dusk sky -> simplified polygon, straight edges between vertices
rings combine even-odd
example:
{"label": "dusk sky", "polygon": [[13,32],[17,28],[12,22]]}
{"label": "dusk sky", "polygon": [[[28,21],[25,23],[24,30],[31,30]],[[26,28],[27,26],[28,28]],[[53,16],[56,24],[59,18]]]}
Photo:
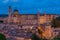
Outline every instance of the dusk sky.
{"label": "dusk sky", "polygon": [[40,11],[40,13],[44,13],[44,11],[48,14],[53,14],[51,13],[56,14],[60,14],[60,0],[0,0],[0,14],[8,14],[8,6],[11,6],[12,8],[12,12],[14,9],[18,9],[19,11],[19,13],[24,14],[37,14],[38,11]]}

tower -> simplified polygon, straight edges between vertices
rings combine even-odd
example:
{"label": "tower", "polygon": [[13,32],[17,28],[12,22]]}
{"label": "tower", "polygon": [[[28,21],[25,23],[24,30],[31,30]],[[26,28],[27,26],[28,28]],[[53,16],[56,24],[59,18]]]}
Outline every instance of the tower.
{"label": "tower", "polygon": [[37,15],[38,19],[37,21],[39,22],[37,23],[39,27],[40,25],[40,12],[39,10]]}
{"label": "tower", "polygon": [[44,20],[46,24],[48,21],[47,17],[48,19],[48,17],[46,13],[46,10],[44,13]]}
{"label": "tower", "polygon": [[8,9],[8,23],[10,23],[12,19],[11,8],[11,6],[9,6]]}
{"label": "tower", "polygon": [[46,16],[46,10],[44,13],[44,16]]}
{"label": "tower", "polygon": [[9,15],[11,12],[11,6],[9,6],[8,9]]}
{"label": "tower", "polygon": [[15,24],[19,24],[20,22],[20,18],[19,13],[17,9],[14,9],[13,21]]}
{"label": "tower", "polygon": [[14,16],[17,17],[18,17],[19,13],[17,9],[15,9],[14,12]]}

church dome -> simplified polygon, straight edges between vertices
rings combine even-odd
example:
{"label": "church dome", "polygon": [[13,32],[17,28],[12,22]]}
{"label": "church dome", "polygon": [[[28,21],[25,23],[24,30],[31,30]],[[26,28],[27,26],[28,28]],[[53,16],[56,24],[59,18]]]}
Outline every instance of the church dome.
{"label": "church dome", "polygon": [[15,9],[14,11],[14,15],[16,18],[19,14],[19,13],[17,9]]}
{"label": "church dome", "polygon": [[18,12],[17,8],[16,10],[15,8],[14,12]]}

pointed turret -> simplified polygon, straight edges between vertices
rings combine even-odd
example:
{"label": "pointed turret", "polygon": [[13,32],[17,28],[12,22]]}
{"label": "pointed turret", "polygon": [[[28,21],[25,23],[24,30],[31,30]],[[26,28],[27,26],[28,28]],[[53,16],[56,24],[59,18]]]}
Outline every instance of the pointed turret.
{"label": "pointed turret", "polygon": [[38,11],[38,15],[40,15],[40,11]]}
{"label": "pointed turret", "polygon": [[49,21],[47,19],[47,15],[45,10],[44,14],[45,22]]}
{"label": "pointed turret", "polygon": [[12,18],[12,14],[11,9],[12,11],[11,6],[9,6],[8,9],[8,23],[10,23],[12,19],[10,18]]}
{"label": "pointed turret", "polygon": [[12,9],[10,5],[8,8],[8,13],[11,18],[12,15]]}
{"label": "pointed turret", "polygon": [[39,10],[37,15],[38,19],[38,26],[40,26],[40,12]]}
{"label": "pointed turret", "polygon": [[44,13],[44,16],[46,16],[46,10]]}
{"label": "pointed turret", "polygon": [[8,7],[8,12],[11,13],[11,6]]}
{"label": "pointed turret", "polygon": [[38,17],[39,20],[40,15],[40,11],[38,11],[38,15],[37,13]]}

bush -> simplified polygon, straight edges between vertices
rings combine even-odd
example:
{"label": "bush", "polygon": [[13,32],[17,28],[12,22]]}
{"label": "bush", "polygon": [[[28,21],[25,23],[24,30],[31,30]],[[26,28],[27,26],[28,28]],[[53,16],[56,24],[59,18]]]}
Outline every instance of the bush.
{"label": "bush", "polygon": [[33,34],[32,35],[32,40],[48,40],[46,38],[42,39],[44,38],[38,37],[35,33]]}
{"label": "bush", "polygon": [[60,33],[54,38],[52,39],[56,40],[60,40]]}
{"label": "bush", "polygon": [[6,37],[2,34],[0,32],[0,40],[6,40]]}
{"label": "bush", "polygon": [[39,38],[35,33],[33,34],[32,35],[32,40],[41,40],[41,38]]}
{"label": "bush", "polygon": [[52,20],[51,22],[51,26],[55,28],[58,27],[60,27],[60,16],[58,17],[57,18]]}

